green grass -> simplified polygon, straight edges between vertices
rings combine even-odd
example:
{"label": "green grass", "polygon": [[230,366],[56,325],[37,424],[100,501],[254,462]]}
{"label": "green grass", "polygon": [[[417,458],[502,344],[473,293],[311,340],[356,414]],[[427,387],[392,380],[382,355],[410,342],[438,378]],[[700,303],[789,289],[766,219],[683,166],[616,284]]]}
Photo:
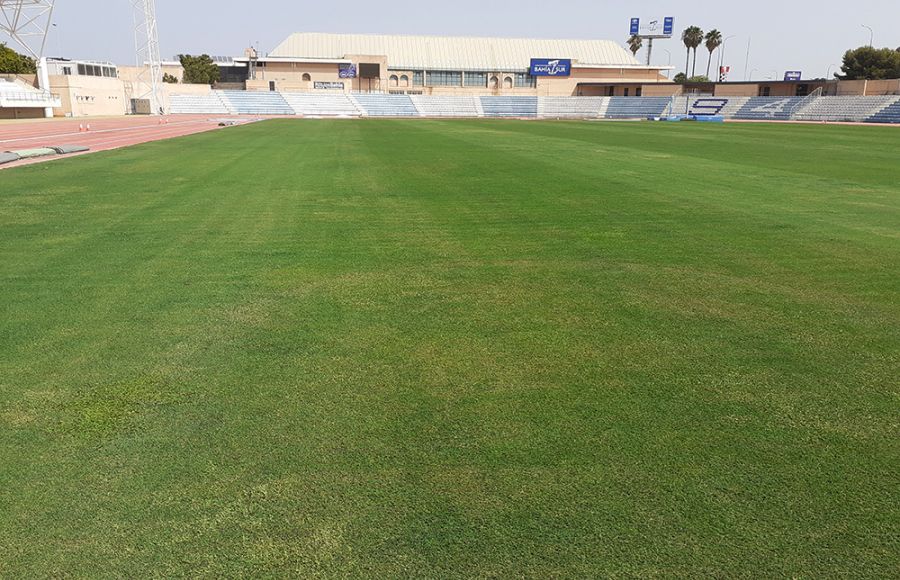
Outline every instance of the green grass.
{"label": "green grass", "polygon": [[286,576],[696,576],[891,577],[900,567],[900,133],[883,127],[451,121],[274,121],[0,173],[0,577]]}

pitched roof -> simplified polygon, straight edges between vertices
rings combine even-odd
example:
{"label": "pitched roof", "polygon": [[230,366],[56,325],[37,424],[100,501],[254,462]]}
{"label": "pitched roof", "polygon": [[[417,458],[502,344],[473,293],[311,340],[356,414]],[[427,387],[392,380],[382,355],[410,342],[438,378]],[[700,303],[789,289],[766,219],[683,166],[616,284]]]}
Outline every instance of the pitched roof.
{"label": "pitched roof", "polygon": [[297,33],[292,35],[273,50],[269,57],[339,59],[347,55],[385,55],[391,68],[443,70],[484,70],[511,71],[528,69],[532,58],[568,58],[581,65],[639,66],[640,64],[627,49],[612,41],[600,40],[562,40],[462,37]]}

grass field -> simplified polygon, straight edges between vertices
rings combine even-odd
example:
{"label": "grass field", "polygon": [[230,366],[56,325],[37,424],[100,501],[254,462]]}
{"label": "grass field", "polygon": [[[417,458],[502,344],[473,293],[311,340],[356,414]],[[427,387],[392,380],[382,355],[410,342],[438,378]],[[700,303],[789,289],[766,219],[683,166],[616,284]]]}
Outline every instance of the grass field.
{"label": "grass field", "polygon": [[879,127],[463,121],[273,121],[0,173],[0,577],[278,576],[690,576],[897,577],[900,558],[900,131]]}

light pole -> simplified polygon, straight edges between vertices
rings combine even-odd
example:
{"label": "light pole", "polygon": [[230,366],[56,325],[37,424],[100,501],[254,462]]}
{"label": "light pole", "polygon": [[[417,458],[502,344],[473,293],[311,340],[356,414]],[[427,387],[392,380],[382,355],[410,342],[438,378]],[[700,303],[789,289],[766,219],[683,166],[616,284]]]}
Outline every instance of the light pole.
{"label": "light pole", "polygon": [[777,81],[778,77],[778,71],[774,69],[773,69],[772,73],[772,77],[773,81]]}
{"label": "light pole", "polygon": [[868,29],[870,32],[870,38],[869,47],[873,47],[874,45],[874,30],[870,26],[863,24],[862,27]]}
{"label": "light pole", "polygon": [[[670,51],[670,50],[663,48],[662,50],[666,52],[668,56],[668,60],[667,67],[671,66],[672,55]],[[671,71],[667,69],[666,76],[668,80],[670,77]]]}
{"label": "light pole", "polygon": [[759,70],[755,68],[751,70],[748,79],[750,81],[752,81],[753,77],[753,74]]}
{"label": "light pole", "polygon": [[825,77],[826,80],[830,80],[831,76],[831,70],[832,68],[836,68],[838,66],[835,64],[830,64],[827,69]]}
{"label": "light pole", "polygon": [[728,40],[736,37],[736,35],[733,35],[726,37],[721,46],[719,53],[719,63],[718,65],[717,80],[720,76],[722,67],[725,63],[724,56],[725,58],[725,51]]}

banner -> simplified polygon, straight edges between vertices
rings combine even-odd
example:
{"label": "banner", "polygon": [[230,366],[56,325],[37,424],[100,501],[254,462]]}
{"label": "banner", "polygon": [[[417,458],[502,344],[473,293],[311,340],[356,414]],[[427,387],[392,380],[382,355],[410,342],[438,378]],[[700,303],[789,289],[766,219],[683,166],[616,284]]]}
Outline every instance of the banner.
{"label": "banner", "polygon": [[632,18],[630,22],[630,33],[632,36],[639,35],[640,31],[640,18]]}
{"label": "banner", "polygon": [[531,59],[530,74],[534,77],[569,77],[571,74],[571,59]]}
{"label": "banner", "polygon": [[784,78],[785,81],[800,81],[802,78],[802,71],[786,71]]}
{"label": "banner", "polygon": [[341,64],[339,67],[339,78],[355,78],[357,75],[357,70],[355,65],[351,64]]}
{"label": "banner", "polygon": [[313,84],[315,89],[333,90],[344,90],[344,83],[340,82],[329,82],[317,81]]}

